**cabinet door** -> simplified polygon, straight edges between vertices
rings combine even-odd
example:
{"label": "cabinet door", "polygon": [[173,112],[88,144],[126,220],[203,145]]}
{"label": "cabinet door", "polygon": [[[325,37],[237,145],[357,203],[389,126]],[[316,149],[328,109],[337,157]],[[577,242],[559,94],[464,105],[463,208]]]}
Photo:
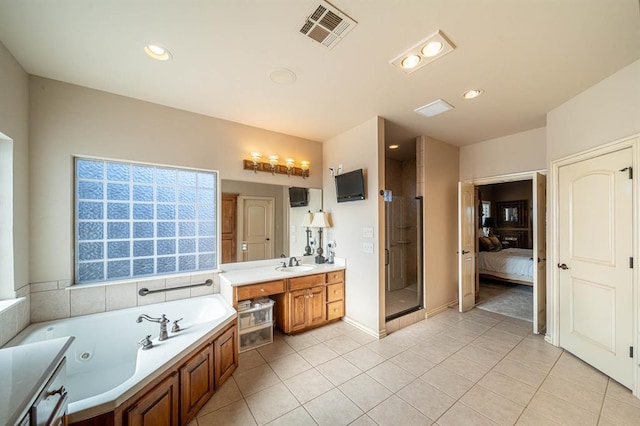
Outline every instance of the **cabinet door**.
{"label": "cabinet door", "polygon": [[136,404],[128,409],[125,413],[125,424],[129,426],[175,426],[179,425],[178,410],[178,374],[176,372],[160,383],[152,390],[139,399]]}
{"label": "cabinet door", "polygon": [[219,389],[222,384],[229,378],[237,366],[238,364],[238,343],[237,336],[236,325],[235,323],[219,337],[213,343],[215,355],[215,388]]}
{"label": "cabinet door", "polygon": [[292,332],[302,330],[306,327],[306,313],[307,307],[308,291],[306,290],[298,290],[289,292],[290,323],[290,331]]}
{"label": "cabinet door", "polygon": [[314,326],[322,324],[326,321],[326,294],[324,286],[317,286],[319,287],[314,287],[308,290],[307,309],[307,326]]}
{"label": "cabinet door", "polygon": [[214,390],[214,357],[212,345],[207,345],[204,349],[189,360],[185,365],[180,368],[181,402],[181,423],[186,425],[213,394]]}

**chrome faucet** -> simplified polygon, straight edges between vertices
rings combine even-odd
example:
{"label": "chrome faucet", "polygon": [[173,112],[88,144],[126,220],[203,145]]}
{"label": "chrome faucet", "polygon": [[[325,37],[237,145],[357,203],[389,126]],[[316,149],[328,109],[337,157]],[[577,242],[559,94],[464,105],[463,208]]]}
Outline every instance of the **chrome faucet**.
{"label": "chrome faucet", "polygon": [[159,341],[167,340],[168,338],[167,328],[166,324],[170,322],[170,320],[166,318],[166,314],[162,314],[160,318],[154,318],[149,316],[145,314],[141,314],[137,319],[136,322],[141,323],[143,319],[145,319],[151,322],[156,322],[160,324]]}
{"label": "chrome faucet", "polygon": [[[295,266],[299,266],[299,262],[297,258],[294,256],[289,259],[289,265],[287,266],[291,267]],[[295,264],[294,266],[294,262],[295,260]]]}

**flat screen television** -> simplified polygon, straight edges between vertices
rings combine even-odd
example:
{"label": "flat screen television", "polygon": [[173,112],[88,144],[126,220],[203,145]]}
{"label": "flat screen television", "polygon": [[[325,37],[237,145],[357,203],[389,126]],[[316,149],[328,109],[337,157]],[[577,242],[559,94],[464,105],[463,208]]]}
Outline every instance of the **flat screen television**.
{"label": "flat screen television", "polygon": [[291,207],[301,207],[309,205],[309,194],[307,188],[293,187],[289,187],[289,198]]}
{"label": "flat screen television", "polygon": [[361,168],[347,173],[340,174],[335,176],[336,194],[338,203],[365,199],[365,193],[363,171]]}

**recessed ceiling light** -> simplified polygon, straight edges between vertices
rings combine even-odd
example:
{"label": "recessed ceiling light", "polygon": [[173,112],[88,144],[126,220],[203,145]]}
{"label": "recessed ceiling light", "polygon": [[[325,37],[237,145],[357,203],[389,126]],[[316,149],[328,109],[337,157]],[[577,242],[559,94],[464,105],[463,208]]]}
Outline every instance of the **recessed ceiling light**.
{"label": "recessed ceiling light", "polygon": [[284,68],[279,68],[274,70],[270,73],[269,77],[271,81],[277,84],[284,85],[290,85],[294,83],[297,78],[296,74],[292,71],[288,69]]}
{"label": "recessed ceiling light", "polygon": [[472,89],[467,91],[465,91],[462,95],[461,94],[462,98],[467,99],[467,100],[476,98],[482,94],[484,90],[480,89]]}
{"label": "recessed ceiling light", "polygon": [[444,46],[441,42],[437,41],[431,41],[425,45],[422,49],[421,51],[424,56],[428,57],[432,57],[440,53],[442,50]]}
{"label": "recessed ceiling light", "polygon": [[164,61],[171,59],[171,53],[165,48],[161,46],[154,44],[147,44],[144,48],[145,53],[152,58],[157,60]]}
{"label": "recessed ceiling light", "polygon": [[418,65],[421,61],[421,57],[417,55],[409,55],[401,61],[401,64],[402,68],[407,69],[411,69]]}
{"label": "recessed ceiling light", "polygon": [[417,113],[423,115],[427,117],[432,117],[439,114],[446,112],[454,108],[454,107],[442,99],[439,99],[435,101],[414,110]]}
{"label": "recessed ceiling light", "polygon": [[391,145],[389,145],[388,148],[391,149],[398,149],[399,147],[399,145],[395,144]]}

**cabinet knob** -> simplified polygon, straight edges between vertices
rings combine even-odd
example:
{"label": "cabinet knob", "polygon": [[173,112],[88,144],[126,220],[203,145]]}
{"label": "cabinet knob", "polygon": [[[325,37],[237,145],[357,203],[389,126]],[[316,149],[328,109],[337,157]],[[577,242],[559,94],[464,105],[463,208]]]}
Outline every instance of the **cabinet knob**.
{"label": "cabinet knob", "polygon": [[265,292],[265,289],[263,288],[260,289],[261,292]]}

